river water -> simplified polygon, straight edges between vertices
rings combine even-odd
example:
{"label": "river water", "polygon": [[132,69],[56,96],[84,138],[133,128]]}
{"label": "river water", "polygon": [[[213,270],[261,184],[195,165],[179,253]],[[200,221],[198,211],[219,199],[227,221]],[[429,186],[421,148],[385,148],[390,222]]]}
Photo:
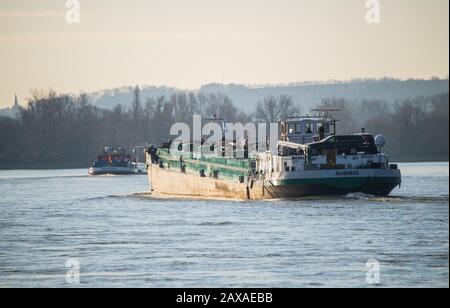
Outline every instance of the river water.
{"label": "river water", "polygon": [[[337,198],[306,198],[301,200],[252,202],[154,199],[140,195],[149,189],[146,176],[117,176],[87,177],[87,170],[19,171],[0,171],[0,287],[315,287],[449,287],[449,163],[422,163],[417,164],[400,164],[403,174],[403,187],[394,191],[391,198],[376,198],[372,196],[355,194]],[[371,269],[376,271],[376,275],[367,275],[366,263],[370,260],[377,261]],[[80,284],[75,278],[79,264]]]}

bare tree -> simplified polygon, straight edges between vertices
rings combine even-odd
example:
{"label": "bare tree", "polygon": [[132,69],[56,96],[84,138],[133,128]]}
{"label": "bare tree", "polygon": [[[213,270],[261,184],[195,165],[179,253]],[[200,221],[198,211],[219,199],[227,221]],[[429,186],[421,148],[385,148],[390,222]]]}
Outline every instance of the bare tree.
{"label": "bare tree", "polygon": [[300,112],[300,107],[294,103],[292,97],[284,95],[277,98],[273,96],[264,97],[263,101],[258,103],[257,106],[255,117],[258,121],[263,121],[269,123],[275,123],[285,119],[292,116],[298,116]]}
{"label": "bare tree", "polygon": [[[120,104],[112,110],[103,110],[91,105],[88,96],[84,94],[74,97],[50,91],[33,91],[27,107],[22,109],[17,119],[0,118],[0,164],[32,164],[77,163],[86,166],[104,146],[126,146],[132,143],[138,144],[155,143],[171,137],[169,133],[171,125],[177,121],[184,120],[189,124],[193,114],[201,114],[209,118],[213,116],[224,119],[229,122],[239,122],[246,123],[252,120],[251,116],[237,108],[229,97],[220,93],[207,94],[188,92],[178,93],[168,99],[164,96],[147,99],[145,106],[141,105],[140,91],[135,87],[132,108],[125,108]],[[448,160],[449,150],[449,93],[429,97],[420,97],[389,103],[378,100],[365,100],[361,102],[353,102],[335,98],[324,99],[318,107],[336,108],[342,110],[335,116],[341,120],[338,124],[338,133],[353,133],[366,126],[368,132],[375,134],[384,134],[388,140],[386,151],[390,153],[393,160],[403,159],[414,160]],[[260,102],[254,115],[259,121],[276,122],[288,116],[296,116],[299,112],[299,108],[289,96],[276,97],[268,96]]]}

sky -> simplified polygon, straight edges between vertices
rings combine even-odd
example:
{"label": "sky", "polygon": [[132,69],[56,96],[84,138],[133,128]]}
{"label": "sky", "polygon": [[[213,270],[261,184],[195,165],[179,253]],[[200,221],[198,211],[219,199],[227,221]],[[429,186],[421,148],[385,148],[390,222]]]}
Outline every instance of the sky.
{"label": "sky", "polygon": [[69,24],[66,20],[66,0],[0,0],[0,107],[11,106],[16,92],[22,104],[28,98],[31,89],[53,89],[58,92],[71,93],[89,92],[129,85],[165,85],[192,90],[209,83],[275,84],[308,81],[333,80],[346,80],[354,78],[378,78],[388,76],[402,79],[439,77],[448,79],[449,57],[449,0],[380,0],[380,24],[369,24],[366,19],[366,0],[80,0],[80,24]]}

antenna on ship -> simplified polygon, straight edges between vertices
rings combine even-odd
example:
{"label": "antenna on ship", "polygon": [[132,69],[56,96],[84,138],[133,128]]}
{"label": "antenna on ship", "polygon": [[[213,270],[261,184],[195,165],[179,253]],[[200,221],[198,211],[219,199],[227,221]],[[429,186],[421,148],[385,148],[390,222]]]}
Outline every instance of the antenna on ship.
{"label": "antenna on ship", "polygon": [[212,132],[211,131],[211,128],[213,124],[213,123],[220,122],[221,122],[222,128],[222,143],[221,141],[222,147],[222,155],[224,158],[225,154],[225,138],[227,130],[225,119],[216,117],[218,116],[216,114],[215,112],[212,117],[213,118],[207,119],[204,120],[211,122],[209,124],[208,133]]}
{"label": "antenna on ship", "polygon": [[226,129],[225,124],[225,120],[221,118],[218,118],[216,114],[214,114],[213,113],[212,118],[208,118],[204,120],[210,122],[209,125],[209,129],[208,131],[210,132],[212,124],[218,122],[222,122],[222,128],[225,129]]}
{"label": "antenna on ship", "polygon": [[320,116],[326,119],[326,118],[330,118],[332,120],[334,129],[334,135],[338,134],[337,133],[337,127],[336,123],[340,121],[333,117],[332,112],[339,112],[342,110],[335,108],[318,108],[316,109],[312,109],[313,112],[318,112]]}
{"label": "antenna on ship", "polygon": [[316,109],[312,109],[313,112],[317,112],[320,113],[321,116],[328,117],[332,117],[331,113],[334,112],[338,112],[342,111],[340,109],[330,108],[320,108]]}

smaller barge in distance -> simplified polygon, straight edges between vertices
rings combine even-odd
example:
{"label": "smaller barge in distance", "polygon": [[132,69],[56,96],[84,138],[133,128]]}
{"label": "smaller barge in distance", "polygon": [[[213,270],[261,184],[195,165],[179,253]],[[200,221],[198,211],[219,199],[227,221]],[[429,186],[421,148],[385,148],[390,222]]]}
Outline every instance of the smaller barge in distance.
{"label": "smaller barge in distance", "polygon": [[91,163],[88,174],[92,176],[99,175],[127,175],[146,174],[147,172],[145,167],[138,163],[132,158],[131,154],[127,154],[126,148],[117,148],[105,147],[102,154],[98,155],[97,159]]}

